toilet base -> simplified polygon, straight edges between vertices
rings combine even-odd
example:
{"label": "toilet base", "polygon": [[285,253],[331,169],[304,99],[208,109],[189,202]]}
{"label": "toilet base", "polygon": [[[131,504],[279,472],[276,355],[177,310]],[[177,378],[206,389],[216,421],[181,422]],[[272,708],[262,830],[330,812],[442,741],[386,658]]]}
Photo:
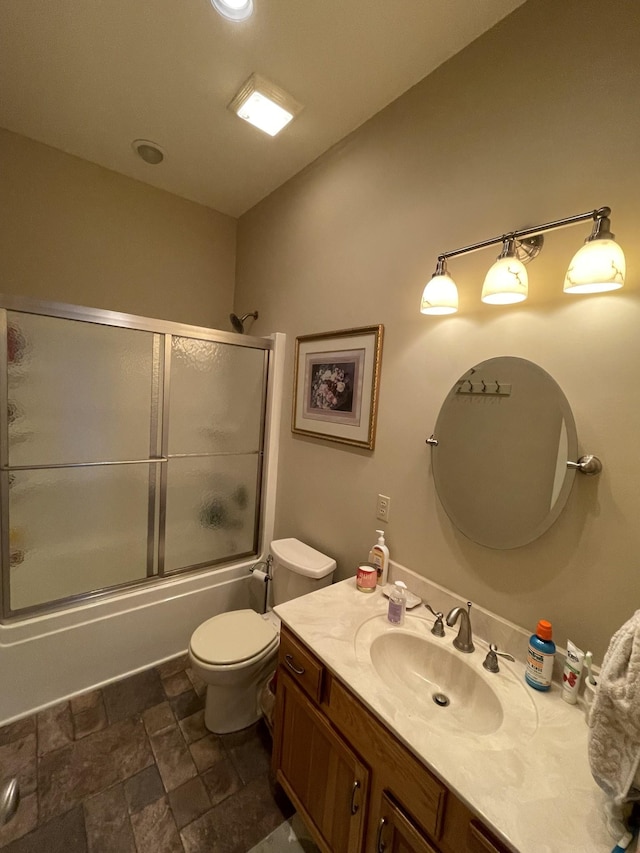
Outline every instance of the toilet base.
{"label": "toilet base", "polygon": [[259,689],[257,683],[251,683],[243,687],[236,686],[226,687],[217,685],[213,686],[207,686],[204,722],[207,729],[215,734],[226,734],[244,729],[258,721],[263,715],[259,703]]}

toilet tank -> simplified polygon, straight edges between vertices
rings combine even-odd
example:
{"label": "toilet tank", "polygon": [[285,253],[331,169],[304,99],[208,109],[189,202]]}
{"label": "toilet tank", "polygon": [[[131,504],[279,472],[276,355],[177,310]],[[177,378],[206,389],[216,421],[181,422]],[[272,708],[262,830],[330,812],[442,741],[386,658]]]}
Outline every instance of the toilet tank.
{"label": "toilet tank", "polygon": [[274,605],[296,598],[331,584],[336,566],[335,560],[294,538],[273,540],[270,549],[273,558],[272,569],[272,597]]}

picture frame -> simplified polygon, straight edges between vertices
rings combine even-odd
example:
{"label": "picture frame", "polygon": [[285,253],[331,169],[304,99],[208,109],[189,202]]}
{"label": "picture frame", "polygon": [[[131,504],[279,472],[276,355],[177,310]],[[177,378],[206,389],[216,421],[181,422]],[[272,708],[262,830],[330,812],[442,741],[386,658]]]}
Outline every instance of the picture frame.
{"label": "picture frame", "polygon": [[375,444],[384,326],[377,325],[296,337],[292,422],[293,433],[373,450]]}

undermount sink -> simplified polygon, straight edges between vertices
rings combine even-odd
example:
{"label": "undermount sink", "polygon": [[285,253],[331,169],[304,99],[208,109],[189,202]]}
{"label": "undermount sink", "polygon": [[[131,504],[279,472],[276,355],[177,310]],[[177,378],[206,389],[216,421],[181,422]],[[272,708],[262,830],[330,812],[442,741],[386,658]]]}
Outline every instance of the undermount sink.
{"label": "undermount sink", "polygon": [[385,700],[388,704],[395,698],[405,714],[410,717],[419,717],[434,725],[483,736],[499,733],[507,736],[530,737],[537,727],[537,713],[527,687],[500,661],[500,673],[489,673],[481,666],[487,651],[477,647],[475,653],[463,654],[452,646],[453,633],[444,638],[437,638],[430,634],[430,624],[426,619],[408,615],[402,629],[392,625],[382,615],[368,620],[359,629],[356,636],[356,653],[360,663],[370,667],[385,688]]}

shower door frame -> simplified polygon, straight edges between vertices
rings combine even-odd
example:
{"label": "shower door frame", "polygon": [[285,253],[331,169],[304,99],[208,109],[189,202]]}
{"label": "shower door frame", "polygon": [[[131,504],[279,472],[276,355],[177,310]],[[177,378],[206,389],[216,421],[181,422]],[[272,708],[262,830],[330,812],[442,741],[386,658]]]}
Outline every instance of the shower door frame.
{"label": "shower door frame", "polygon": [[[63,303],[36,300],[31,298],[0,294],[0,536],[2,544],[0,549],[1,601],[0,623],[7,624],[18,620],[66,609],[133,588],[144,587],[212,568],[231,565],[258,553],[264,508],[263,484],[264,480],[267,402],[275,343],[272,338],[262,338],[163,320]],[[8,311],[37,315],[153,333],[153,358],[150,421],[150,454],[148,459],[23,466],[9,466],[9,452],[7,315]],[[172,340],[175,336],[262,350],[264,356],[254,526],[252,551],[186,566],[164,572],[168,459],[189,456],[210,456],[226,454],[168,454]],[[11,471],[62,468],[79,468],[120,465],[125,464],[150,465],[148,509],[146,577],[60,598],[15,610],[11,609],[10,558],[9,479]]]}

